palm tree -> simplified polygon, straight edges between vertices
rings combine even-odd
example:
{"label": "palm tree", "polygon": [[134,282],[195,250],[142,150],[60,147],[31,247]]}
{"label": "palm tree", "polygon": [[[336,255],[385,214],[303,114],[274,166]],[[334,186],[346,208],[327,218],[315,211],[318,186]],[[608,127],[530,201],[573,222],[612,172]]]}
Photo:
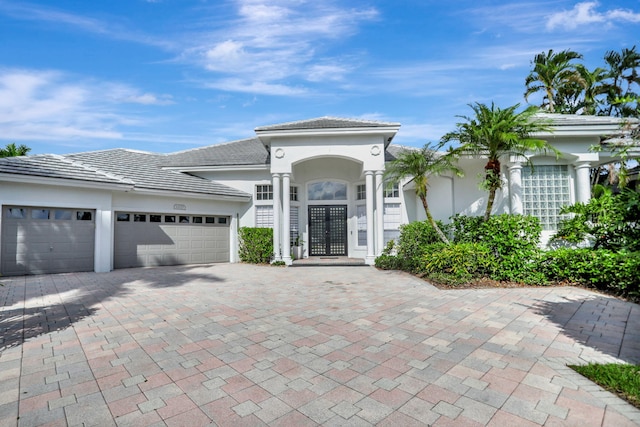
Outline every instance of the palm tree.
{"label": "palm tree", "polygon": [[555,113],[556,94],[565,84],[569,83],[575,72],[575,66],[571,61],[575,59],[582,59],[582,55],[576,52],[569,50],[565,50],[555,54],[551,48],[547,53],[543,52],[537,54],[532,62],[533,68],[525,80],[526,87],[525,100],[532,94],[538,92],[543,92],[544,94],[542,103],[540,107],[547,109],[548,112]]}
{"label": "palm tree", "polygon": [[0,148],[0,158],[9,157],[26,156],[32,149],[26,146],[22,144],[18,146],[14,143],[8,143],[5,148]]}
{"label": "palm tree", "polygon": [[583,114],[592,115],[597,115],[599,101],[597,97],[606,93],[607,90],[604,81],[607,76],[606,70],[602,68],[598,67],[591,71],[581,64],[576,64],[576,70],[579,82],[583,89],[583,98],[580,106]]}
{"label": "palm tree", "polygon": [[[631,49],[625,48],[620,52],[612,51],[608,51],[605,55],[604,59],[608,67],[607,73],[608,83],[606,83],[608,108],[606,114],[621,117],[627,117],[638,113],[638,101],[639,95],[633,91],[633,85],[640,85],[640,74],[637,72],[640,67],[640,52],[637,52],[635,45]],[[636,104],[635,108],[632,106]]]}
{"label": "palm tree", "polygon": [[512,155],[526,158],[527,154],[549,150],[558,153],[547,141],[532,137],[536,133],[549,130],[548,122],[535,116],[539,109],[532,106],[518,113],[519,104],[503,109],[496,107],[493,102],[490,107],[482,103],[469,104],[474,112],[474,117],[460,116],[465,121],[456,124],[456,130],[443,136],[442,143],[457,141],[461,144],[458,148],[450,148],[450,154],[456,157],[463,155],[475,155],[486,156],[488,160],[485,166],[485,176],[483,183],[489,193],[484,219],[488,221],[494,203],[497,190],[502,187],[501,168],[500,160],[503,156]]}
{"label": "palm tree", "polygon": [[422,149],[404,149],[397,155],[395,160],[387,164],[384,176],[386,180],[399,181],[408,177],[410,182],[414,181],[416,195],[421,201],[428,220],[442,241],[448,244],[449,240],[438,226],[431,213],[428,205],[427,196],[429,184],[429,176],[438,176],[446,173],[453,172],[458,176],[462,176],[462,171],[453,161],[452,157],[437,152],[441,145],[433,148],[427,143]]}

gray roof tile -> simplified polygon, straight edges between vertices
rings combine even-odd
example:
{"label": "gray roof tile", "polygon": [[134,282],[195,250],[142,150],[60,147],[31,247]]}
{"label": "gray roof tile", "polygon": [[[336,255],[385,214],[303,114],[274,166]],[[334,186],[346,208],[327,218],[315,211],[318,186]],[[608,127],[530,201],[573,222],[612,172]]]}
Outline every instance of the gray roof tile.
{"label": "gray roof tile", "polygon": [[162,169],[162,165],[166,155],[119,149],[99,151],[72,154],[65,157],[111,174],[125,176],[134,183],[135,188],[143,189],[158,190],[237,197],[250,197],[249,194],[231,187],[205,179],[174,171]]}
{"label": "gray roof tile", "polygon": [[326,116],[318,118],[284,123],[258,127],[254,130],[257,132],[264,131],[293,130],[329,129],[342,128],[361,128],[365,127],[370,128],[396,126],[400,126],[400,123],[385,122],[366,120],[331,117]]}
{"label": "gray roof tile", "polygon": [[226,166],[249,165],[264,165],[269,163],[269,154],[262,143],[258,138],[250,138],[183,151],[169,154],[162,160],[162,164],[168,167],[172,166],[179,167],[202,166]]}
{"label": "gray roof tile", "polygon": [[118,184],[134,184],[131,180],[82,164],[58,155],[45,154],[23,157],[9,157],[0,159],[0,173],[62,179],[97,183]]}

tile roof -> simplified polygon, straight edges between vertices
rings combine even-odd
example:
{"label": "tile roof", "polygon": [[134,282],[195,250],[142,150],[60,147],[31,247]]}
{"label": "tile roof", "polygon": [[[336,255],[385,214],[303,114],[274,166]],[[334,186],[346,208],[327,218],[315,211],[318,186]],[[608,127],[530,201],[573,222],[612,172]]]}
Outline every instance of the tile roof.
{"label": "tile roof", "polygon": [[263,126],[255,128],[255,132],[267,131],[290,130],[330,129],[341,128],[370,128],[396,126],[400,126],[400,123],[385,122],[366,120],[331,117],[327,116],[313,119],[276,124],[267,126]]}
{"label": "tile roof", "polygon": [[59,155],[44,154],[31,156],[0,158],[0,173],[72,180],[97,183],[116,184],[127,184],[132,185],[134,181],[77,162]]}
{"label": "tile roof", "polygon": [[184,193],[191,193],[238,197],[249,198],[249,194],[225,185],[191,175],[169,170],[165,170],[161,168],[166,156],[162,154],[149,153],[120,149],[107,150],[72,154],[65,157],[110,174],[125,176],[134,183],[134,188],[154,190],[174,191]]}
{"label": "tile roof", "polygon": [[258,138],[251,138],[214,145],[178,152],[166,155],[162,162],[165,167],[215,166],[263,165],[270,163],[269,154],[262,143]]}

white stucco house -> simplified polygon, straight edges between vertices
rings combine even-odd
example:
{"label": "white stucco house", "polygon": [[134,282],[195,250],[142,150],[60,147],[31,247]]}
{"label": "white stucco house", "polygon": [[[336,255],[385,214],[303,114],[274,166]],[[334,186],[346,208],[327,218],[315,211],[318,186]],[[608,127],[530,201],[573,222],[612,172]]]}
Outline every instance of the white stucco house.
{"label": "white stucco house", "polygon": [[[272,227],[274,231],[274,259],[292,263],[290,246],[297,237],[304,243],[304,257],[347,256],[372,264],[389,239],[398,237],[399,225],[424,218],[424,213],[410,184],[382,185],[385,166],[401,148],[392,142],[401,124],[384,122],[324,117],[257,128],[251,138],[168,154],[162,154],[118,149],[61,155],[45,155],[0,159],[0,274],[13,275],[81,271],[107,272],[115,268],[238,261],[238,228],[245,226]],[[540,136],[548,140],[562,153],[560,157],[532,156],[533,170],[520,159],[503,159],[505,187],[496,200],[495,213],[521,213],[539,216],[547,236],[556,228],[559,207],[576,201],[587,201],[590,196],[589,169],[607,160],[607,153],[588,150],[606,137],[620,132],[621,121],[608,117],[550,115],[554,132]],[[466,177],[433,177],[428,197],[435,217],[446,222],[454,213],[481,215],[487,194],[479,189],[477,177],[483,172],[484,159],[470,158],[461,160]]]}

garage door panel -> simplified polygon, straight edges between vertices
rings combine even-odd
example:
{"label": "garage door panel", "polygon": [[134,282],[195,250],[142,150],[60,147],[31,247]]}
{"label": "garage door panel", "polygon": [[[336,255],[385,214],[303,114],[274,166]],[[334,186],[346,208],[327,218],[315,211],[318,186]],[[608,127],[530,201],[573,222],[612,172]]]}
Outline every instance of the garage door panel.
{"label": "garage door panel", "polygon": [[[229,225],[221,226],[215,223],[193,222],[193,215],[180,215],[181,219],[189,218],[189,223],[159,223],[124,221],[116,221],[114,264],[115,268],[122,268],[140,266],[175,265],[220,262],[229,262]],[[161,213],[155,214],[146,214],[149,219],[152,215],[159,215],[164,221],[168,215]],[[129,218],[134,218],[135,213],[130,213]]]}

